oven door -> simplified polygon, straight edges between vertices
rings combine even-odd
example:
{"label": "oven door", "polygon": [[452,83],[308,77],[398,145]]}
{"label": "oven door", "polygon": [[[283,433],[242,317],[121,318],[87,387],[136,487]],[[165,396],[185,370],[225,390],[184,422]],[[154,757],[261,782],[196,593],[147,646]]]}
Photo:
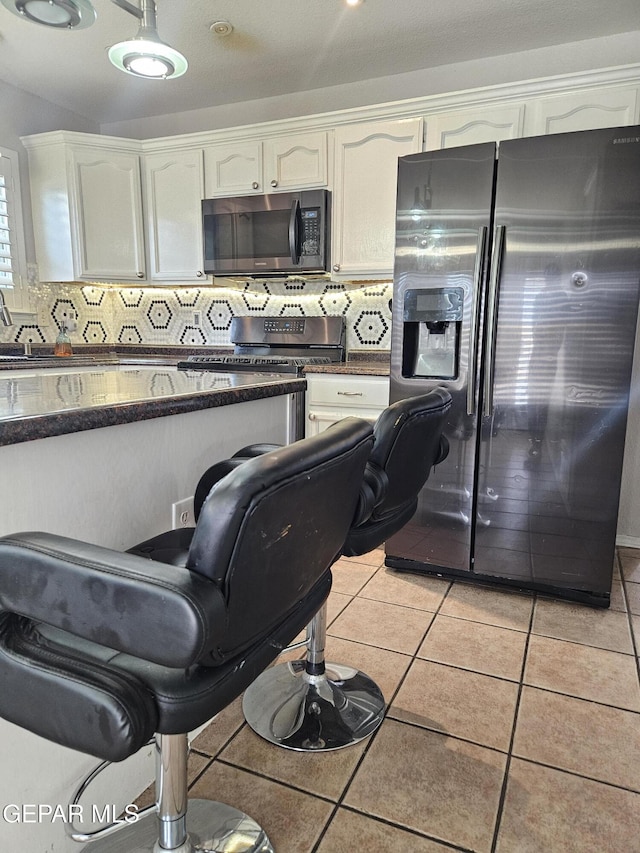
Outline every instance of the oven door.
{"label": "oven door", "polygon": [[328,193],[323,189],[303,192],[209,199],[203,201],[204,270],[207,274],[220,275],[231,274],[260,275],[326,271],[328,259],[328,243],[326,231],[328,220]]}

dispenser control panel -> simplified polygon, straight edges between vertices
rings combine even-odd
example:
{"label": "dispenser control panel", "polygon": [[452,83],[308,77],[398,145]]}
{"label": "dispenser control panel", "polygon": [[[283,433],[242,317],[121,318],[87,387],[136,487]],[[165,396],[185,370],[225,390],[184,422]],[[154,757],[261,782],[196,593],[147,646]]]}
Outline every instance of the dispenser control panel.
{"label": "dispenser control panel", "polygon": [[405,292],[403,310],[403,348],[402,373],[405,378],[447,379],[452,380],[458,378],[461,327],[463,318],[464,289],[460,287],[410,289]]}
{"label": "dispenser control panel", "polygon": [[449,288],[415,289],[406,291],[404,302],[404,322],[451,321],[457,322],[462,320],[464,299],[464,290],[458,286]]}

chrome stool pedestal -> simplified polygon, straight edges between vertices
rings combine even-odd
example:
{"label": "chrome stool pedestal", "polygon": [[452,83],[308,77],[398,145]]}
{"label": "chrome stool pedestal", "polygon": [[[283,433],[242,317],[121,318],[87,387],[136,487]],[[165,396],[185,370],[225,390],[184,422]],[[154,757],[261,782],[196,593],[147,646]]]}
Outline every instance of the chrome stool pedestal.
{"label": "chrome stool pedestal", "polygon": [[371,735],[384,720],[385,701],[379,687],[369,676],[349,666],[324,662],[324,652],[326,633],[326,601],[307,628],[307,659],[278,664],[266,670],[246,689],[243,699],[243,710],[245,718],[252,729],[267,741],[285,748],[300,751],[328,751],[347,747]]}
{"label": "chrome stool pedestal", "polygon": [[[174,735],[158,735],[156,739],[156,786],[157,806],[146,811],[140,819],[127,825],[114,825],[87,835],[77,832],[72,825],[66,824],[67,833],[76,841],[92,841],[81,849],[87,853],[275,853],[266,833],[255,821],[241,811],[219,802],[197,799],[187,800],[187,765],[188,749],[187,734]],[[95,773],[88,778],[95,778]]]}

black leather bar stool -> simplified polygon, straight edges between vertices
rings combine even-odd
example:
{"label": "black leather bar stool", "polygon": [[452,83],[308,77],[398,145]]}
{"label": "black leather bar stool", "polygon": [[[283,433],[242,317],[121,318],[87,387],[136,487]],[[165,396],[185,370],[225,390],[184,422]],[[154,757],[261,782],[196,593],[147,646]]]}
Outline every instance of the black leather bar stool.
{"label": "black leather bar stool", "polygon": [[[262,737],[280,746],[301,751],[338,749],[356,743],[372,734],[383,721],[385,700],[378,686],[368,675],[347,665],[325,662],[326,602],[307,626],[306,655],[304,660],[282,663],[264,673],[244,694],[243,709],[248,723]],[[433,466],[444,459],[448,452],[448,442],[441,432],[452,401],[448,391],[438,388],[427,394],[401,401],[390,406],[381,414],[374,427],[375,445],[366,468],[357,509],[343,547],[344,556],[356,556],[378,547],[391,535],[399,530],[415,513],[419,493]],[[183,564],[192,530],[183,529],[165,532],[135,547],[132,552],[178,565]],[[207,493],[221,477],[254,457],[273,450],[276,445],[256,444],[241,449],[235,456],[214,465],[202,476],[195,493],[194,504],[196,516]]]}
{"label": "black leather bar stool", "polygon": [[[237,697],[303,628],[327,599],[331,583],[330,567],[340,553],[356,509],[364,470],[373,442],[371,425],[351,417],[317,436],[249,460],[216,484],[203,506],[182,568],[47,533],[19,533],[0,540],[0,716],[49,740],[109,761],[121,761],[134,753],[155,734],[158,749],[157,810],[137,822],[97,840],[89,846],[94,853],[207,850],[228,853],[273,850],[263,830],[243,813],[219,803],[195,801],[190,804],[187,832],[187,733],[210,719]],[[81,841],[89,838],[70,827],[71,835]]]}
{"label": "black leather bar stool", "polygon": [[[270,742],[283,747],[303,751],[338,749],[359,741],[373,733],[384,720],[385,700],[377,684],[366,674],[348,665],[325,661],[327,619],[325,602],[307,628],[307,651],[304,659],[279,664],[265,671],[246,690],[243,697],[243,710],[246,720],[255,732]],[[367,465],[359,509],[343,546],[343,556],[357,556],[381,546],[388,537],[400,530],[415,513],[419,494],[433,467],[448,455],[448,441],[442,434],[445,418],[452,402],[447,390],[437,389],[428,394],[400,401],[383,410],[374,427],[375,446]]]}

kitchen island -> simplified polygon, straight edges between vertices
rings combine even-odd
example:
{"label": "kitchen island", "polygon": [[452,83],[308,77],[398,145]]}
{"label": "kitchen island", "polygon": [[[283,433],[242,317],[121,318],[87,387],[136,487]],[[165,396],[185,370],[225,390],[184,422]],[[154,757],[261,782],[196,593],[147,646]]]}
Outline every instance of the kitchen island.
{"label": "kitchen island", "polygon": [[[297,396],[305,390],[305,379],[278,374],[182,372],[173,365],[116,365],[0,371],[0,467],[3,487],[0,491],[0,536],[24,530],[42,530],[122,550],[172,526],[172,504],[191,497],[200,476],[206,468],[252,441],[286,442],[291,434],[290,416]],[[66,804],[76,783],[96,763],[91,757],[54,745],[1,719],[0,724],[0,753],[3,759],[0,793],[1,803]],[[152,750],[146,749],[128,761],[114,766],[95,789],[95,804],[127,805],[153,778]],[[61,821],[20,824],[0,820],[0,849],[70,853],[79,846],[66,837]]]}
{"label": "kitchen island", "polygon": [[304,391],[304,381],[278,374],[216,373],[177,370],[175,365],[141,365],[115,364],[68,366],[63,361],[60,366],[44,368],[0,371],[0,446],[69,433],[196,411]]}
{"label": "kitchen island", "polygon": [[286,442],[293,435],[291,421],[295,398],[305,390],[305,380],[280,374],[218,373],[179,370],[173,365],[111,365],[0,371],[0,461],[4,487],[0,493],[0,535],[23,529],[40,529],[84,539],[104,546],[124,549],[171,526],[171,504],[191,496],[201,474],[207,467],[252,441]]}

